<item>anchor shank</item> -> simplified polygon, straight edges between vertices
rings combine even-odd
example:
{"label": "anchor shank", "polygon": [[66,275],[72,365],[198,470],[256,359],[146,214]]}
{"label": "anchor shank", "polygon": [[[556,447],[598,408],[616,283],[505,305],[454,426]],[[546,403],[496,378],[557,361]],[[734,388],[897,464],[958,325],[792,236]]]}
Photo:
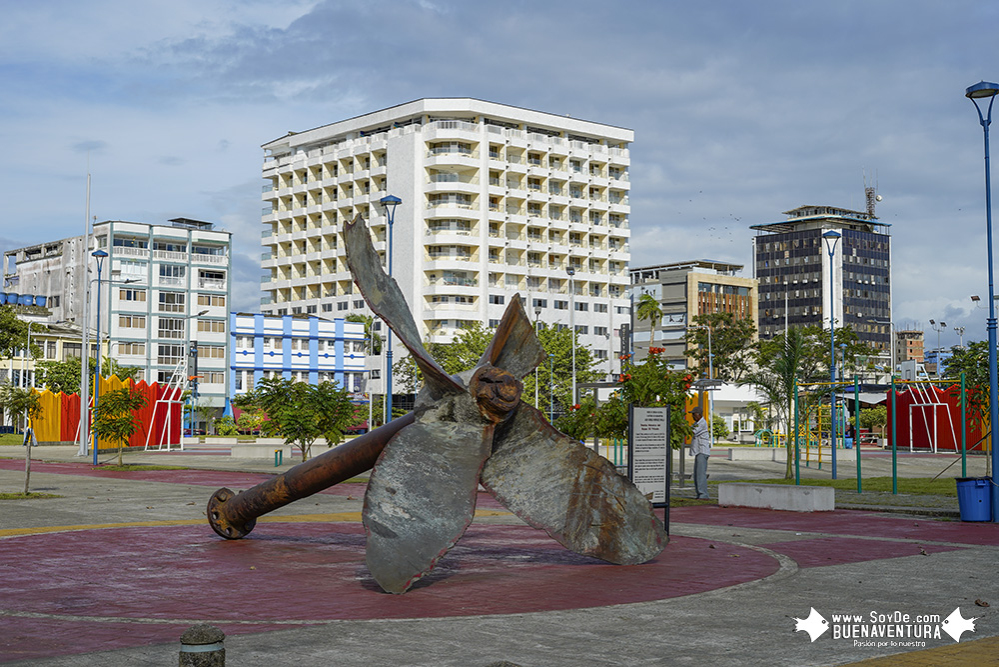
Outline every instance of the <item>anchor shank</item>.
{"label": "anchor shank", "polygon": [[213,494],[208,504],[209,523],[217,534],[228,539],[237,539],[251,532],[257,518],[294,501],[307,497],[371,469],[389,440],[401,429],[415,421],[415,414],[411,413],[300,464],[284,473],[237,494],[226,488],[220,489]]}

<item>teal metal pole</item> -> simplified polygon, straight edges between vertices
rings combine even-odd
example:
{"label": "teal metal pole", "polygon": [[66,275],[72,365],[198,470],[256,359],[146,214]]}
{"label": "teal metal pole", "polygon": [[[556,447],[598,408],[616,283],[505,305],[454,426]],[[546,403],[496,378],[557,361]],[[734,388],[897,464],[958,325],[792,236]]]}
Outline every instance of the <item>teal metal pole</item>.
{"label": "teal metal pole", "polygon": [[853,444],[855,452],[857,467],[857,490],[858,494],[862,492],[861,458],[860,443],[860,414],[859,381],[855,374],[854,381],[855,400],[853,417],[854,423],[854,435]]}
{"label": "teal metal pole", "polygon": [[895,376],[892,373],[891,384],[891,397],[892,419],[891,438],[892,436],[892,493],[897,495],[897,421]]}
{"label": "teal metal pole", "polygon": [[795,468],[795,484],[800,486],[800,459],[799,436],[798,405],[798,389],[796,377],[793,384],[794,392],[793,404],[794,414],[793,424],[794,432],[794,446]]}
{"label": "teal metal pole", "polygon": [[966,443],[967,413],[965,374],[963,371],[960,375],[961,413],[961,446],[962,468],[962,477],[967,477]]}

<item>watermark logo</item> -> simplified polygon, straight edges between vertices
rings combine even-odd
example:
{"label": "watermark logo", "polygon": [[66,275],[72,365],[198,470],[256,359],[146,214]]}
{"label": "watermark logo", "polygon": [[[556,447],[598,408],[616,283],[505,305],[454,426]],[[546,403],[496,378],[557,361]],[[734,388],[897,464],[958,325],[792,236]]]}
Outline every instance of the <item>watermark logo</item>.
{"label": "watermark logo", "polygon": [[812,607],[808,616],[806,619],[794,618],[796,622],[795,631],[802,631],[807,632],[812,642],[813,642],[829,629],[829,622]]}
{"label": "watermark logo", "polygon": [[853,641],[854,646],[887,647],[926,647],[926,640],[940,640],[945,633],[958,643],[965,632],[975,632],[976,617],[964,618],[958,606],[946,619],[937,614],[911,614],[895,611],[886,613],[871,611],[867,614],[830,614],[828,620],[813,607],[806,618],[792,617],[795,622],[795,632],[806,632],[812,643],[829,631],[829,639]]}

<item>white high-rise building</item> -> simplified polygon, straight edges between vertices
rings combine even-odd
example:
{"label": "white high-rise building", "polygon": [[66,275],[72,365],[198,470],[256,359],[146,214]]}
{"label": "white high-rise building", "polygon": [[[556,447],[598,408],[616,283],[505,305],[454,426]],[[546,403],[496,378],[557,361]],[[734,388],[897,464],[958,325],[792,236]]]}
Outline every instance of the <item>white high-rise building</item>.
{"label": "white high-rise building", "polygon": [[[228,372],[228,330],[231,266],[231,232],[215,229],[213,224],[179,217],[164,225],[124,221],[105,221],[94,224],[88,245],[83,235],[9,251],[4,253],[4,285],[7,292],[44,296],[50,322],[72,322],[81,327],[87,325],[95,336],[98,322],[97,264],[92,252],[97,248],[107,253],[102,266],[100,296],[100,336],[103,352],[123,365],[142,368],[141,380],[167,383],[191,346],[197,348],[198,404],[222,409],[226,403]],[[89,288],[91,295],[88,324],[82,321],[83,300]]]}
{"label": "white high-rise building", "polygon": [[383,258],[387,243],[387,214],[378,201],[389,194],[401,198],[393,226],[393,271],[425,339],[444,343],[474,320],[495,327],[514,294],[521,293],[529,316],[551,325],[576,326],[581,344],[590,346],[605,373],[619,373],[620,326],[629,321],[629,179],[631,130],[578,119],[467,98],[423,99],[276,139],[264,145],[263,312],[276,315],[300,313],[340,317],[353,313],[370,314],[351,281],[341,234],[345,222],[360,214],[368,223]]}

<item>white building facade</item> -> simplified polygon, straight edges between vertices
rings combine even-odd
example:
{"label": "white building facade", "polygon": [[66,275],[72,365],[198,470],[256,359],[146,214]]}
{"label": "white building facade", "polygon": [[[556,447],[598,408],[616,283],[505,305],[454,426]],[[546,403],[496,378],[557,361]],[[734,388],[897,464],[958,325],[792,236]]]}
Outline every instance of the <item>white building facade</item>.
{"label": "white building facade", "polygon": [[359,398],[365,389],[364,380],[367,343],[363,324],[345,321],[340,318],[329,320],[312,316],[297,315],[267,316],[260,314],[232,313],[230,321],[231,341],[230,386],[230,399],[252,390],[262,378],[277,377],[316,384],[328,381],[334,382]]}
{"label": "white building facade", "polygon": [[445,343],[474,321],[495,327],[514,294],[521,294],[528,314],[552,326],[575,326],[581,344],[590,346],[599,363],[595,369],[611,374],[619,372],[620,327],[628,322],[629,207],[631,130],[469,98],[423,99],[277,139],[264,145],[263,278],[262,310],[269,314],[311,314],[340,317],[353,313],[370,314],[347,269],[341,233],[344,223],[360,215],[370,227],[379,253],[387,251],[387,213],[377,202],[388,194],[401,198],[393,227],[393,276],[401,286],[424,339]]}
{"label": "white building facade", "polygon": [[[107,221],[94,224],[89,247],[82,236],[11,251],[4,255],[5,285],[20,292],[46,296],[52,322],[73,322],[82,325],[83,300],[87,290],[92,289],[89,326],[93,336],[100,316],[100,337],[110,356],[123,365],[140,367],[144,381],[167,383],[192,346],[197,348],[199,404],[223,409],[227,392],[228,307],[230,299],[231,241],[229,232],[215,229],[213,224],[179,217],[167,225],[122,221]],[[97,307],[97,265],[92,253],[96,248],[108,253],[101,270],[99,314]]]}

